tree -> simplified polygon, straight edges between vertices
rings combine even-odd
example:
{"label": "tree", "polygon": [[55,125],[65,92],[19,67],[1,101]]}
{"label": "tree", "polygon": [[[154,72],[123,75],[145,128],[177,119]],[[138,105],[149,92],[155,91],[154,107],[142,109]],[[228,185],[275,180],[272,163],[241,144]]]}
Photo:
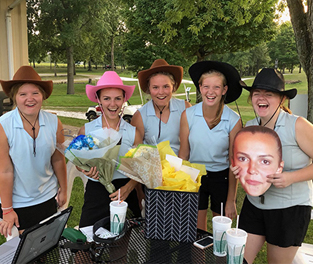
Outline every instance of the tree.
{"label": "tree", "polygon": [[103,19],[102,15],[106,6],[106,0],[96,0],[92,1],[86,0],[37,0],[38,10],[38,21],[36,21],[42,39],[45,40],[45,44],[52,54],[56,52],[66,52],[67,66],[67,94],[74,94],[74,48],[79,45],[84,28],[87,26],[92,29],[92,25],[103,25]]}
{"label": "tree", "polygon": [[278,68],[284,72],[285,68],[288,68],[292,72],[295,66],[295,65],[299,65],[299,60],[297,51],[295,38],[291,23],[287,22],[280,25],[278,33],[273,40],[268,43],[269,51],[270,56],[273,64],[277,59],[278,65],[277,63]]}
{"label": "tree", "polygon": [[150,46],[165,45],[176,51],[181,53],[187,59],[193,58],[197,61],[203,60],[208,56],[212,54],[221,54],[229,52],[243,51],[272,38],[275,33],[275,24],[274,20],[277,0],[262,1],[240,0],[224,0],[220,1],[202,0],[195,1],[189,0],[161,0],[155,1],[143,0],[128,1],[129,7],[127,10],[127,27],[132,35],[140,39],[146,47]]}
{"label": "tree", "polygon": [[313,61],[312,57],[313,43],[313,1],[311,0],[304,1],[296,0],[287,0],[287,3],[295,36],[299,58],[302,67],[306,74],[308,83],[308,120],[313,123]]}

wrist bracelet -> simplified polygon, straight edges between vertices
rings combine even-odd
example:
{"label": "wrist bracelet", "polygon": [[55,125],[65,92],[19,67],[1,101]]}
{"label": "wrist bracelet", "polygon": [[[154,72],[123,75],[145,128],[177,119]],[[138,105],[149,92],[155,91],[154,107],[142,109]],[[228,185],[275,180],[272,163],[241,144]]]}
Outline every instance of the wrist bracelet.
{"label": "wrist bracelet", "polygon": [[11,210],[5,213],[2,214],[5,215],[6,215],[14,211],[12,208]]}
{"label": "wrist bracelet", "polygon": [[8,210],[13,208],[13,206],[6,208],[1,207],[2,210]]}

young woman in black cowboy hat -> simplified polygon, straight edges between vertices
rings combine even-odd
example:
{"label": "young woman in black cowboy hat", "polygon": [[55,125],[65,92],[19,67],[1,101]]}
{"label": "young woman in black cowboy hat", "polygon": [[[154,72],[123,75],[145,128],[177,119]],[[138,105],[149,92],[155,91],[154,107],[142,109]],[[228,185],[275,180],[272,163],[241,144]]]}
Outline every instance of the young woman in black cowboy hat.
{"label": "young woman in black cowboy hat", "polygon": [[13,101],[16,108],[0,117],[0,188],[1,206],[0,217],[4,218],[0,223],[0,233],[6,236],[11,233],[11,228],[15,224],[21,231],[34,225],[53,214],[57,211],[56,196],[59,207],[65,204],[67,196],[67,186],[66,165],[64,156],[56,149],[56,143],[64,143],[64,137],[62,133],[62,125],[56,115],[41,110],[42,102],[51,95],[53,87],[52,81],[42,81],[40,77],[31,66],[23,66],[18,69],[13,78],[13,80],[7,81],[0,80],[3,90]]}
{"label": "young woman in black cowboy hat", "polygon": [[[275,69],[268,68],[264,68],[257,75],[253,83],[252,87],[243,87],[250,92],[250,97],[254,110],[258,117],[252,120],[247,122],[246,126],[257,125],[268,127],[276,131],[279,136],[282,143],[284,169],[282,173],[278,174],[268,175],[268,182],[272,183],[271,187],[260,197],[246,196],[240,216],[239,227],[248,232],[248,238],[245,250],[245,259],[250,263],[252,263],[265,241],[267,241],[267,253],[268,263],[291,263],[295,255],[305,236],[311,216],[312,198],[312,190],[313,166],[311,162],[313,155],[313,125],[304,118],[296,116],[291,114],[289,109],[283,106],[285,100],[294,98],[297,92],[297,89],[286,90],[283,75]],[[241,169],[238,166],[232,169],[237,176]]]}
{"label": "young woman in black cowboy hat", "polygon": [[204,61],[193,64],[189,69],[189,73],[195,85],[202,95],[202,102],[185,110],[182,115],[180,129],[180,144],[179,157],[185,160],[195,163],[205,164],[208,175],[202,176],[201,182],[198,215],[198,228],[207,230],[207,217],[208,201],[210,197],[211,205],[210,207],[214,216],[221,215],[221,202],[224,206],[224,215],[232,218],[236,217],[236,200],[237,182],[233,174],[229,169],[229,162],[232,150],[230,147],[237,132],[241,129],[242,125],[239,115],[225,105],[237,99],[240,95],[242,91],[239,74],[235,68],[227,63],[212,61]]}

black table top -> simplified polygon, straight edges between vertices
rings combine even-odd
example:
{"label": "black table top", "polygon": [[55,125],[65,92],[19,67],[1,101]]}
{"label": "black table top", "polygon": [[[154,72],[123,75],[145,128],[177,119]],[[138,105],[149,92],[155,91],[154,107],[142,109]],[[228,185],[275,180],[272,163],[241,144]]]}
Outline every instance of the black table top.
{"label": "black table top", "polygon": [[[65,239],[61,239],[59,248],[56,248],[38,261],[36,263],[90,263],[164,263],[226,263],[226,257],[216,257],[213,253],[213,246],[210,247],[203,250],[196,247],[191,243],[186,243],[174,241],[170,241],[147,239],[144,236],[144,227],[142,226],[130,228],[124,236],[119,240],[109,245],[104,245],[98,244],[97,246],[102,248],[96,248],[94,252],[102,253],[98,260],[99,261],[92,260],[90,251],[81,251],[73,252],[68,248],[62,248],[62,245],[68,241]],[[199,229],[197,238],[197,240],[210,234]]]}

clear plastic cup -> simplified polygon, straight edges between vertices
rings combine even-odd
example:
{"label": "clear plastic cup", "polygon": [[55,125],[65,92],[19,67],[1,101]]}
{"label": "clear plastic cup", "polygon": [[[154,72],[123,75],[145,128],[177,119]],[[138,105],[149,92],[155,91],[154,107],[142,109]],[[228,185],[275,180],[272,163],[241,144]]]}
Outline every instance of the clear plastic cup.
{"label": "clear plastic cup", "polygon": [[241,264],[243,263],[244,255],[244,250],[247,238],[247,232],[241,229],[231,228],[226,231],[227,247],[227,264]]}
{"label": "clear plastic cup", "polygon": [[125,222],[127,209],[128,205],[127,202],[123,202],[113,201],[110,204],[110,231],[114,234],[118,234],[123,230]]}
{"label": "clear plastic cup", "polygon": [[213,251],[214,255],[221,257],[226,256],[226,245],[227,247],[226,240],[226,230],[230,229],[231,227],[232,221],[230,218],[223,216],[216,216],[212,218],[213,232]]}

